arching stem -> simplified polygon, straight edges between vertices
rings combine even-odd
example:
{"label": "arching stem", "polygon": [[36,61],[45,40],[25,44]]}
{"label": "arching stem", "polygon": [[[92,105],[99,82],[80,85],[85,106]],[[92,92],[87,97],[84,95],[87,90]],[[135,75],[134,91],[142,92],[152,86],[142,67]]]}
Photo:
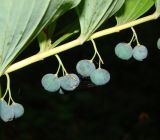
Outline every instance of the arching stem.
{"label": "arching stem", "polygon": [[130,44],[131,46],[131,44],[134,40],[135,39],[135,35],[133,34],[131,39],[129,43],[127,44]]}
{"label": "arching stem", "polygon": [[61,66],[61,65],[59,64],[56,74],[57,77],[60,70]]}
{"label": "arching stem", "polygon": [[134,28],[132,26],[131,29],[135,37],[137,44],[138,45],[140,45],[137,34]]}
{"label": "arching stem", "polygon": [[95,43],[93,39],[91,37],[91,41],[93,45],[95,51],[94,55],[91,60],[92,61],[93,61],[96,55],[97,54],[99,58],[99,59],[103,65],[104,63],[98,51]]}
{"label": "arching stem", "polygon": [[101,62],[99,58],[99,70],[101,67]]}
{"label": "arching stem", "polygon": [[55,55],[58,61],[66,75],[68,75],[68,73],[64,66],[62,61],[58,55],[57,54]]}
{"label": "arching stem", "polygon": [[11,100],[14,104],[14,101],[11,94],[10,85],[10,79],[9,74],[5,73],[7,80],[7,87],[5,93],[2,98],[3,100],[6,96],[8,92],[9,94],[9,98],[8,103],[10,106],[10,102]]}

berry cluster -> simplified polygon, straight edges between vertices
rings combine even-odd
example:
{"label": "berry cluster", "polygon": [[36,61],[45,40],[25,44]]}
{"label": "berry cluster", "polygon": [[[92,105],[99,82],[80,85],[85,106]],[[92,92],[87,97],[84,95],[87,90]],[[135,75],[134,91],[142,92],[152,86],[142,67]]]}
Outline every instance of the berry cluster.
{"label": "berry cluster", "polygon": [[99,67],[97,70],[94,64],[91,60],[80,60],[77,64],[76,69],[79,74],[84,77],[90,77],[91,81],[96,85],[98,86],[103,85],[104,85],[109,82],[110,78],[110,73],[106,70]]}
{"label": "berry cluster", "polygon": [[[148,52],[147,48],[143,45],[140,44],[138,40],[138,38],[136,32],[132,26],[131,29],[133,33],[133,35],[131,41],[128,43],[118,43],[115,48],[115,53],[117,57],[123,60],[128,60],[133,56],[134,59],[138,61],[143,61],[146,57],[147,59],[148,53]],[[135,40],[136,40],[137,44],[134,48],[131,47],[131,43]]]}
{"label": "berry cluster", "polygon": [[80,81],[77,75],[75,74],[68,74],[64,76],[57,78],[59,77],[55,74],[54,74],[48,73],[50,74],[45,74],[42,78],[41,83],[45,90],[49,91],[50,92],[55,92],[59,90],[62,92],[62,88],[63,89],[67,91],[71,91],[75,90],[78,86],[80,82]]}
{"label": "berry cluster", "polygon": [[16,119],[20,117],[24,114],[24,109],[22,105],[18,103],[13,102],[11,105],[7,104],[7,103],[4,99],[0,99],[0,118],[5,122],[11,121],[15,118]]}
{"label": "berry cluster", "polygon": [[[58,61],[60,66],[57,71],[56,74],[49,73],[44,75],[41,80],[41,83],[44,89],[49,92],[54,92],[59,91],[60,94],[63,94],[63,90],[69,91],[73,91],[74,90],[79,86],[80,82],[80,81],[79,77],[75,74],[71,73],[72,74],[68,74],[59,56],[57,55],[55,55]],[[86,77],[90,77],[91,82],[98,86],[103,85],[104,85],[109,82],[110,78],[110,73],[106,70],[101,68],[101,62],[103,65],[103,61],[97,49],[94,41],[92,40],[91,40],[93,44],[95,52],[91,60],[81,60],[77,63],[76,68],[78,74],[85,78]],[[96,69],[96,67],[93,61],[96,55],[98,55],[99,59],[99,68]],[[59,71],[60,67],[62,68],[63,72],[63,76],[59,77],[58,76]]]}
{"label": "berry cluster", "polygon": [[[57,72],[55,74],[49,73],[44,75],[41,80],[41,83],[44,89],[49,92],[54,92],[59,91],[60,94],[63,94],[63,90],[69,91],[73,91],[74,90],[78,87],[80,83],[80,79],[79,78],[76,74],[70,73],[67,72],[59,56],[57,55],[55,55],[59,63],[59,66]],[[59,77],[58,76],[60,68],[62,68],[63,72],[63,76]]]}
{"label": "berry cluster", "polygon": [[[13,121],[11,120],[16,119],[20,117],[24,114],[24,109],[22,105],[18,103],[16,103],[13,99],[11,95],[10,84],[10,79],[8,74],[6,74],[7,80],[7,87],[6,91],[4,95],[0,100],[0,117],[4,122]],[[5,101],[5,96],[6,98],[7,92],[9,96],[8,103]]]}
{"label": "berry cluster", "polygon": [[147,57],[148,53],[148,52],[147,48],[143,45],[138,45],[133,48],[131,46],[129,43],[120,43],[116,45],[115,49],[115,53],[117,57],[123,60],[129,60],[133,55],[133,58],[137,60],[138,61],[142,61]]}
{"label": "berry cluster", "polygon": [[[43,76],[41,80],[41,83],[45,90],[47,90],[49,92],[55,92],[59,90],[62,91],[62,89],[68,91],[72,91],[76,89],[79,85],[80,84],[80,80],[78,76],[77,75],[72,73],[73,74],[68,74],[64,76],[59,77],[55,74],[49,73]],[[91,60],[81,60],[77,63],[76,68],[77,72],[83,77],[90,77],[91,81],[97,86],[104,85],[109,82],[110,78],[110,74],[107,70],[100,68],[96,68],[94,64]]]}

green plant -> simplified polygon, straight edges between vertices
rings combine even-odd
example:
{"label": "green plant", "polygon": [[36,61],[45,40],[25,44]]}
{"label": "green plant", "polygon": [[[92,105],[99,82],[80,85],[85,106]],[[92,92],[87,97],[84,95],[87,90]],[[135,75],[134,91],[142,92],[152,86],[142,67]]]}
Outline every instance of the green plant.
{"label": "green plant", "polygon": [[[97,49],[94,39],[126,29],[131,28],[133,32],[133,36],[130,43],[135,39],[139,45],[138,38],[135,31],[132,27],[145,22],[157,19],[160,15],[160,0],[104,0],[95,0],[94,2],[90,0],[25,0],[16,0],[12,1],[8,0],[0,0],[0,43],[0,76],[7,75],[7,87],[6,91],[1,100],[8,94],[9,98],[8,104],[10,105],[10,101],[14,102],[11,95],[9,73],[20,69],[33,63],[40,61],[50,56],[55,55],[60,65],[58,69],[57,74],[59,73],[59,69],[62,68],[64,77],[68,77],[65,79],[72,81],[71,86],[73,81],[77,81],[76,87],[79,83],[79,79],[75,76],[70,76],[66,70],[58,54],[62,52],[75,47],[81,45],[87,41],[91,41],[93,44],[95,52],[92,61],[95,57],[97,55],[99,59],[99,68],[103,61]],[[75,8],[77,13],[77,19],[79,19],[80,27],[77,28],[78,20],[76,20],[75,26],[70,26],[66,27],[66,29],[70,29],[66,32],[65,32],[65,26],[63,33],[59,39],[55,40],[53,38],[54,33],[55,35],[56,22],[59,18],[62,15],[68,11]],[[36,37],[38,37],[39,45],[39,52],[32,56],[18,62],[14,63],[14,61],[29,45]],[[115,17],[116,21],[116,25],[100,31],[98,31],[100,26],[105,22],[106,24],[111,17]],[[79,37],[74,40],[64,44],[61,43],[70,37],[78,34],[80,31]],[[140,17],[149,10],[149,9],[155,5],[155,12],[152,14],[144,17]],[[61,82],[61,87],[67,90],[71,90],[65,88]]]}

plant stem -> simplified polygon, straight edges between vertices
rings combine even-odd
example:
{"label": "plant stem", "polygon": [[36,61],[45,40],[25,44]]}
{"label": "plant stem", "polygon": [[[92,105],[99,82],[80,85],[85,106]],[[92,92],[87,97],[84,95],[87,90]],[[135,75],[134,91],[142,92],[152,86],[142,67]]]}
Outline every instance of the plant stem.
{"label": "plant stem", "polygon": [[[68,43],[64,44],[52,49],[48,50],[44,52],[39,53],[27,58],[9,66],[7,70],[6,69],[6,73],[9,73],[15,71],[31,64],[39,61],[43,60],[43,59],[48,57],[59,53],[67,50],[77,46],[81,45],[80,39],[78,38]],[[122,25],[120,25],[113,27],[94,33],[91,37],[93,39],[99,38],[106,35],[121,31],[122,30],[135,26],[148,21],[154,20],[158,18],[159,14],[155,12],[154,14],[144,17],[141,18],[134,21],[132,21]],[[88,41],[91,39],[87,40]]]}
{"label": "plant stem", "polygon": [[143,23],[149,21],[157,19],[159,15],[156,13],[150,15],[149,16],[143,17],[134,21],[129,22],[124,24],[109,28],[95,33],[90,37],[93,39],[98,38],[103,36],[106,35],[121,31],[122,30],[135,26]]}
{"label": "plant stem", "polygon": [[10,87],[10,79],[8,75],[6,74],[5,73],[6,76],[7,86],[4,94],[2,98],[3,100],[5,98],[7,94]]}
{"label": "plant stem", "polygon": [[55,75],[58,76],[61,66],[60,63],[57,70],[57,71]]}
{"label": "plant stem", "polygon": [[[104,63],[98,51],[95,43],[93,39],[91,37],[91,41],[93,45],[95,52],[98,56],[98,57],[102,64],[104,64]],[[93,61],[95,57],[95,54],[91,60]]]}
{"label": "plant stem", "polygon": [[10,85],[10,78],[8,73],[5,74],[7,78],[7,87],[9,95],[9,98],[8,105],[10,105],[10,101],[12,101],[13,104],[14,102],[14,101],[11,94]]}
{"label": "plant stem", "polygon": [[8,105],[10,105],[10,101],[12,101],[13,104],[14,102],[14,101],[11,94],[10,85],[10,78],[8,74],[9,73],[5,73],[7,80],[7,87],[5,93],[2,98],[3,100],[6,96],[8,92],[9,94]]}
{"label": "plant stem", "polygon": [[134,41],[135,37],[134,34],[133,34],[131,39],[129,43],[127,44],[132,45],[130,44]]}
{"label": "plant stem", "polygon": [[62,61],[58,55],[56,54],[55,56],[57,59],[62,68],[66,75],[68,74],[68,73],[64,66]]}
{"label": "plant stem", "polygon": [[137,34],[134,28],[132,26],[131,29],[134,35],[138,46],[140,45]]}

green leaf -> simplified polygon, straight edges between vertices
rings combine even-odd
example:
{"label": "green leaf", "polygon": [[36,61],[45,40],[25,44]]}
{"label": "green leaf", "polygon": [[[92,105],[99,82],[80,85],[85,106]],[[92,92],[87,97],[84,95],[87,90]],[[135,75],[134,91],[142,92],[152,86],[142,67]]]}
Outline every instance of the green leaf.
{"label": "green leaf", "polygon": [[49,49],[48,47],[51,45],[51,39],[53,34],[55,30],[56,24],[56,22],[52,22],[54,23],[49,24],[46,28],[39,33],[37,37],[39,45],[40,51],[41,52],[42,52]]}
{"label": "green leaf", "polygon": [[70,9],[78,5],[80,1],[81,0],[27,0],[0,0],[0,59],[0,75],[2,75],[5,71],[5,70],[9,65],[20,53],[40,32],[47,24],[50,24],[56,20],[57,18]]}
{"label": "green leaf", "polygon": [[120,9],[124,2],[124,0],[93,0],[95,1],[87,0],[82,0],[80,4],[77,8],[77,11],[79,18],[81,30],[81,33],[80,38],[82,43],[86,40],[91,36],[93,32],[95,32],[98,27],[106,20],[108,19],[113,15]]}
{"label": "green leaf", "polygon": [[53,22],[47,26],[47,36],[50,38],[52,38],[53,34],[55,31],[56,26],[56,22],[57,21]]}
{"label": "green leaf", "polygon": [[12,1],[8,0],[0,0],[0,5],[1,21],[0,19],[1,24],[0,29],[4,29],[2,33],[4,34],[3,41],[0,43],[4,42],[4,43],[0,45],[0,47],[3,50],[0,55],[3,55],[0,70],[1,74],[2,73],[6,67],[12,60],[20,50],[25,44],[36,28],[43,17],[46,10],[48,6],[50,1],[48,0],[39,0],[41,1],[35,0],[16,0]]}
{"label": "green leaf", "polygon": [[38,36],[37,39],[38,37],[39,48],[40,46],[40,52],[42,52],[46,50],[47,42],[48,41],[47,36],[44,31],[41,31]]}
{"label": "green leaf", "polygon": [[57,46],[62,42],[69,38],[80,31],[76,30],[75,31],[71,33],[67,33],[61,37],[52,44],[51,48],[53,48]]}
{"label": "green leaf", "polygon": [[124,24],[124,23],[132,21],[138,18],[148,11],[153,5],[154,4],[154,0],[125,0],[125,2],[121,9],[117,12],[116,17],[117,22],[118,26],[120,24]]}
{"label": "green leaf", "polygon": [[40,52],[42,52],[53,48],[57,46],[64,41],[68,39],[79,32],[80,31],[76,30],[70,33],[67,33],[62,36],[58,39],[52,44],[51,45],[51,41],[48,37],[47,39],[47,35],[43,32],[45,31],[41,31],[37,38],[38,38],[39,45],[40,49]]}
{"label": "green leaf", "polygon": [[[70,9],[74,8],[75,7],[79,4],[81,0],[51,0],[50,4],[46,12],[44,17],[40,23],[37,29],[38,30],[39,30],[45,27],[46,25],[51,23],[58,19],[58,17],[59,17],[69,10]],[[36,35],[40,32],[36,31],[35,35]]]}
{"label": "green leaf", "polygon": [[156,11],[160,16],[160,0],[155,0]]}
{"label": "green leaf", "polygon": [[2,98],[2,93],[1,82],[0,85],[0,98]]}

